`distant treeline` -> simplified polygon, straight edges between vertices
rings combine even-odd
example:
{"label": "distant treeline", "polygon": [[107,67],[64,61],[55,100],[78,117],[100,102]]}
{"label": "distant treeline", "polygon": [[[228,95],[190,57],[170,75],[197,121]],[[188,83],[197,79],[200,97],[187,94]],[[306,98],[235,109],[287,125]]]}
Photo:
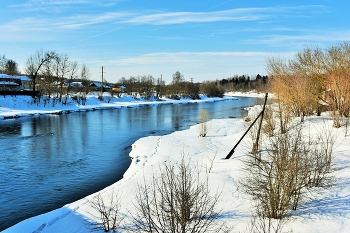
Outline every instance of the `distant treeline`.
{"label": "distant treeline", "polygon": [[129,94],[138,93],[146,97],[156,94],[158,96],[166,96],[172,98],[187,97],[195,99],[200,94],[204,94],[210,97],[222,97],[226,91],[244,91],[257,90],[262,91],[266,88],[268,81],[268,76],[256,75],[253,79],[245,75],[240,76],[236,75],[230,78],[213,81],[205,81],[201,83],[195,83],[191,81],[186,81],[181,73],[178,71],[173,74],[173,79],[171,83],[167,85],[165,83],[161,78],[155,80],[152,75],[147,75],[127,78],[121,78],[115,85],[114,91],[116,95],[120,92],[124,92]]}
{"label": "distant treeline", "polygon": [[220,86],[222,86],[225,90],[230,91],[243,91],[243,92],[252,90],[256,90],[263,91],[266,89],[268,82],[268,76],[262,76],[259,74],[255,75],[257,76],[251,78],[250,76],[246,75],[242,75],[240,76],[236,75],[232,77],[227,79],[223,79],[218,82]]}

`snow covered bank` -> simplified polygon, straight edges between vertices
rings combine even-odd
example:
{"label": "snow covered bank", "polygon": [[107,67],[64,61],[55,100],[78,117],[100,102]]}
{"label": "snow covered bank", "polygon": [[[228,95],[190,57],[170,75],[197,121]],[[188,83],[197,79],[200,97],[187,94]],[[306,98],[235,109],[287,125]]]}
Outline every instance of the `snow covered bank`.
{"label": "snow covered bank", "polygon": [[[265,93],[260,93],[259,91],[259,93],[255,91],[252,91],[248,92],[229,92],[225,93],[225,96],[238,96],[249,97],[253,97],[258,98],[256,97],[263,98],[265,95]],[[269,94],[270,96],[272,95],[270,94]]]}
{"label": "snow covered bank", "polygon": [[[243,134],[244,128],[244,119],[218,119],[209,121],[210,127],[208,136],[204,138],[198,137],[198,125],[194,126],[187,130],[175,132],[171,134],[162,136],[151,136],[139,139],[133,144],[130,157],[134,158],[123,179],[99,192],[108,201],[113,190],[118,191],[121,195],[122,208],[121,213],[128,215],[129,211],[133,211],[133,204],[137,182],[141,182],[144,178],[148,180],[153,173],[157,173],[159,166],[170,161],[175,162],[180,161],[182,154],[201,167],[201,174],[205,174],[213,159],[213,167],[209,175],[210,186],[214,193],[217,187],[224,189],[218,206],[223,210],[223,217],[228,226],[234,226],[233,232],[244,232],[251,219],[251,203],[248,197],[241,190],[238,181],[243,175],[241,158],[245,157],[245,152],[251,148],[251,143],[248,138],[243,140],[236,150],[231,159],[227,160],[223,159]],[[344,129],[333,129],[337,136],[335,152],[335,165],[338,169],[333,173],[337,178],[336,185],[327,190],[322,190],[315,196],[305,201],[297,211],[292,212],[292,218],[287,224],[285,229],[295,232],[347,232],[350,225],[350,138],[344,136]],[[4,233],[17,232],[57,233],[62,232],[90,232],[92,218],[91,214],[96,214],[88,203],[95,194],[48,213],[28,219],[4,231]],[[312,133],[320,129],[324,121],[316,117],[311,117],[306,120],[305,124]],[[331,120],[325,119],[326,124],[332,125]],[[103,232],[102,228],[99,232]]]}
{"label": "snow covered bank", "polygon": [[164,98],[159,100],[150,100],[136,99],[131,96],[126,95],[118,98],[116,97],[110,97],[107,92],[102,101],[98,100],[98,94],[91,94],[87,96],[85,105],[80,105],[75,101],[70,98],[68,99],[66,104],[58,103],[53,103],[52,100],[46,103],[42,100],[38,104],[33,102],[32,96],[0,96],[0,119],[14,118],[47,114],[61,114],[70,113],[76,111],[92,111],[96,110],[129,107],[136,107],[150,105],[173,104],[179,104],[218,101],[228,99],[234,99],[233,95],[228,95],[223,98],[208,98],[202,95],[200,100],[185,99],[177,100]]}

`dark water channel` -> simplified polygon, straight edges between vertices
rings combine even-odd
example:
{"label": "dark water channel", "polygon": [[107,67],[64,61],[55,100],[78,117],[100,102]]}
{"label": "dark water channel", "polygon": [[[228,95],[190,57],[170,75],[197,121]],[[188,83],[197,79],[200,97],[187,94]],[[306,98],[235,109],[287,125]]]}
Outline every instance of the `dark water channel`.
{"label": "dark water channel", "polygon": [[78,112],[60,115],[46,115],[6,120],[0,120],[0,231],[5,229],[27,218],[47,212],[79,199],[104,188],[121,179],[131,161],[128,155],[130,151],[130,145],[139,138],[151,135],[161,135],[188,128],[198,122],[200,109],[205,108],[209,113],[210,118],[225,118],[246,116],[246,111],[242,108],[256,104],[256,98],[239,97],[238,100],[227,100],[209,103],[178,104],[104,110],[89,112]]}

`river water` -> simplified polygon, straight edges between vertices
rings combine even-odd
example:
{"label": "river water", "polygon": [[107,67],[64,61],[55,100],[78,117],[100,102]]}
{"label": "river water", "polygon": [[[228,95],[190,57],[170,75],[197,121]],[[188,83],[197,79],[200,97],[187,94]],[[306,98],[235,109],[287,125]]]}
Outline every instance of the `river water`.
{"label": "river water", "polygon": [[163,135],[179,130],[187,129],[198,122],[201,109],[206,109],[211,119],[218,118],[241,117],[246,115],[244,108],[256,104],[256,98],[238,97],[238,100],[226,100],[209,103],[176,104],[92,111],[94,112],[77,112],[60,115],[46,115],[6,120],[0,121],[0,231],[5,229],[27,218],[53,210],[98,191],[121,179],[131,161],[129,155],[130,145],[139,138],[151,135]]}

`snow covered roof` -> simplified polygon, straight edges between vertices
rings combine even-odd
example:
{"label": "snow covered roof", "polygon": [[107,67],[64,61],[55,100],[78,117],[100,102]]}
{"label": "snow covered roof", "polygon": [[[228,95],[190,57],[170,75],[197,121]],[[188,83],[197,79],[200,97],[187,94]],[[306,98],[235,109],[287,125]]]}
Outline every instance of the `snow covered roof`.
{"label": "snow covered roof", "polygon": [[90,85],[91,86],[101,87],[101,83],[100,82],[92,81]]}
{"label": "snow covered roof", "polygon": [[72,82],[67,84],[70,86],[79,87],[83,87],[82,82]]}
{"label": "snow covered roof", "polygon": [[19,86],[19,84],[14,82],[8,81],[0,81],[0,85],[4,85],[11,86],[9,85],[15,86]]}
{"label": "snow covered roof", "polygon": [[[101,82],[93,81],[92,80],[90,86],[102,87],[101,86]],[[109,86],[104,84],[103,87],[106,88],[112,88]]]}
{"label": "snow covered roof", "polygon": [[20,79],[22,81],[30,81],[30,78],[28,76],[20,75],[14,75],[14,76],[6,74],[0,74],[0,78],[5,78]]}

